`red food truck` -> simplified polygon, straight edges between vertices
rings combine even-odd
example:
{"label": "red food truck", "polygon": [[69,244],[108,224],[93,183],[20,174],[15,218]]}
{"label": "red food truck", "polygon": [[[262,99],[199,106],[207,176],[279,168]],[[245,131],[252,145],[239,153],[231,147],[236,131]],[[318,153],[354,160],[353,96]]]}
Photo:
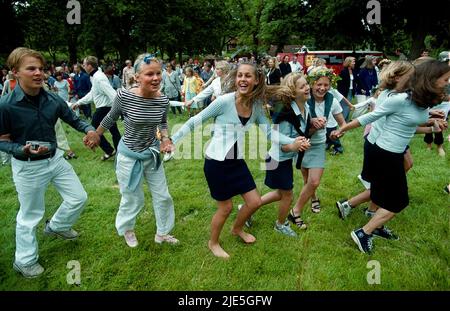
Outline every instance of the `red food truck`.
{"label": "red food truck", "polygon": [[383,52],[377,51],[366,51],[358,50],[354,51],[348,50],[310,51],[302,49],[302,51],[293,53],[278,53],[277,56],[280,56],[282,61],[284,56],[288,55],[291,61],[293,56],[296,55],[298,59],[298,61],[302,64],[305,74],[308,68],[308,67],[312,65],[313,60],[316,58],[321,58],[325,60],[327,68],[333,68],[334,72],[338,75],[343,68],[343,63],[346,57],[352,56],[355,57],[358,65],[358,60],[366,56],[367,55],[371,55],[379,57],[383,57]]}

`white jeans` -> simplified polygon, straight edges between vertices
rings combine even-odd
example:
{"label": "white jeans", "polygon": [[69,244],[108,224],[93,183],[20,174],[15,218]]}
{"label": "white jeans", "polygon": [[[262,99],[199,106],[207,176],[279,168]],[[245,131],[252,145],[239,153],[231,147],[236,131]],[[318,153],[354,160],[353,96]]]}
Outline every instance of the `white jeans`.
{"label": "white jeans", "polygon": [[145,178],[152,196],[153,207],[156,220],[157,232],[158,235],[166,235],[173,229],[175,217],[174,207],[172,198],[169,193],[164,170],[162,162],[157,170],[151,170],[151,160],[144,161],[144,171],[135,192],[127,188],[128,177],[135,161],[119,152],[117,159],[116,173],[119,184],[122,197],[116,219],[116,228],[119,235],[123,235],[127,230],[134,230],[137,215],[144,206],[144,193],[142,187],[143,179]]}
{"label": "white jeans", "polygon": [[45,213],[45,193],[50,182],[53,184],[63,199],[63,201],[53,216],[50,222],[50,227],[56,231],[64,231],[69,230],[79,217],[87,199],[87,195],[78,177],[71,166],[63,157],[63,151],[58,150],[53,158],[34,161],[21,161],[14,158],[11,159],[13,178],[18,196],[20,207],[17,217],[16,234],[16,243],[15,262],[20,265],[28,265],[33,264],[38,261],[38,244],[36,238],[36,228]]}

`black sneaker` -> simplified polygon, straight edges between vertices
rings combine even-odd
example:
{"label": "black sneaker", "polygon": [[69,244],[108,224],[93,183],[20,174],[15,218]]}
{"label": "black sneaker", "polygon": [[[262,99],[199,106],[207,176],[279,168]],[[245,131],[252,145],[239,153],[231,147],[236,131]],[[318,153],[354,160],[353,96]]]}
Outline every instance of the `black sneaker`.
{"label": "black sneaker", "polygon": [[365,216],[371,218],[375,215],[375,214],[377,212],[371,211],[367,208],[365,208],[364,211]]}
{"label": "black sneaker", "polygon": [[351,232],[351,236],[353,240],[357,245],[360,251],[367,254],[371,254],[373,249],[373,241],[372,243],[373,236],[365,233],[362,228],[361,228]]}
{"label": "black sneaker", "polygon": [[381,227],[383,228],[378,228],[373,231],[372,234],[375,236],[391,240],[399,240],[399,236],[398,236],[391,231],[390,229],[385,226]]}

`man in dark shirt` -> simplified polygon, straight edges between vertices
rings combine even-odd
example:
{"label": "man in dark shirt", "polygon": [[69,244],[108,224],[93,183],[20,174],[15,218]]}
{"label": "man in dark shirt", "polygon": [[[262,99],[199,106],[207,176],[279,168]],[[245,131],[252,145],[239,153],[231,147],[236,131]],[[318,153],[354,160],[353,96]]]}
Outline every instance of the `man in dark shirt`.
{"label": "man in dark shirt", "polygon": [[[75,76],[74,79],[74,95],[77,100],[81,99],[87,94],[88,94],[91,89],[92,85],[91,84],[90,77],[82,68],[81,64],[75,64],[74,67]],[[86,104],[88,105],[83,105],[78,108],[82,111],[86,118],[91,119],[92,115],[91,104]]]}
{"label": "man in dark shirt", "polygon": [[59,118],[77,130],[87,134],[84,139],[86,145],[98,146],[100,140],[93,127],[78,118],[60,97],[43,89],[44,77],[43,67],[45,62],[43,57],[39,52],[26,48],[17,48],[8,57],[8,65],[16,76],[18,84],[10,95],[0,98],[0,150],[12,154],[13,158],[11,162],[13,177],[20,204],[20,208],[16,219],[16,250],[13,268],[28,278],[35,277],[41,274],[45,269],[38,263],[38,245],[35,231],[45,212],[45,192],[51,181],[63,199],[62,203],[49,222],[47,222],[43,233],[65,239],[77,239],[78,233],[71,228],[78,218],[87,199],[87,195],[72,167],[63,157],[63,151],[56,148],[55,124]]}

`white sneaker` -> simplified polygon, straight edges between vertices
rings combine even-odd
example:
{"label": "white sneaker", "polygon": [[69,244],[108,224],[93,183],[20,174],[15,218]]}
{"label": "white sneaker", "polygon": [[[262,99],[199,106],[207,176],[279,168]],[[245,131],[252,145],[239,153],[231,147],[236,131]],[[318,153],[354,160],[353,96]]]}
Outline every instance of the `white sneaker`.
{"label": "white sneaker", "polygon": [[345,200],[338,201],[336,202],[336,206],[338,210],[340,218],[343,219],[344,219],[349,215],[351,211],[351,207],[347,200],[343,199]]}
{"label": "white sneaker", "polygon": [[133,230],[129,230],[125,232],[124,237],[126,242],[129,247],[133,248],[137,246],[138,246],[138,241],[135,234]]}
{"label": "white sneaker", "polygon": [[161,235],[155,234],[155,237],[154,241],[159,244],[165,243],[172,244],[178,244],[179,242],[179,240],[172,236],[167,234],[168,235]]}
{"label": "white sneaker", "polygon": [[367,190],[369,190],[371,187],[371,183],[366,181],[362,178],[361,174],[360,174],[357,176],[360,181]]}

